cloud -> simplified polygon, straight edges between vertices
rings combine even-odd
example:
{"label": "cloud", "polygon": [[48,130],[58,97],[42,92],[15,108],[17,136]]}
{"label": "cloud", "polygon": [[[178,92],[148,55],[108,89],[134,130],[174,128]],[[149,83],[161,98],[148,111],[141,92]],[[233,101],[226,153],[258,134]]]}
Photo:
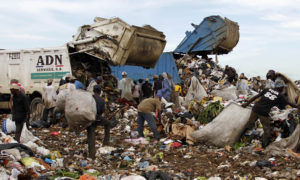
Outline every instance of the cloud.
{"label": "cloud", "polygon": [[283,22],[281,23],[282,27],[287,28],[291,28],[300,29],[300,20],[292,20],[294,21]]}
{"label": "cloud", "polygon": [[278,20],[279,22],[287,20],[289,18],[285,15],[277,13],[272,13],[274,14],[269,14],[261,17],[262,20],[273,21],[277,22]]}
{"label": "cloud", "polygon": [[44,36],[35,35],[23,33],[23,34],[18,33],[20,34],[9,34],[1,35],[0,33],[0,38],[6,38],[18,40],[53,40],[51,41],[55,40],[55,39]]}
{"label": "cloud", "polygon": [[221,0],[216,2],[220,2],[224,4],[228,4],[236,6],[240,6],[250,8],[261,11],[263,10],[278,9],[294,7],[296,5],[294,4],[299,4],[300,0]]}

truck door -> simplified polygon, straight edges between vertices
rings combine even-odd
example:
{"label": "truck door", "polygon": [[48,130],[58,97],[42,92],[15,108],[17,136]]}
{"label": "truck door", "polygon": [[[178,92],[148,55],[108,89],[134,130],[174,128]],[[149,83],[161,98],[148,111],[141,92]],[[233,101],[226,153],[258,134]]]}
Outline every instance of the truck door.
{"label": "truck door", "polygon": [[8,80],[10,81],[11,79],[15,79],[19,80],[20,83],[22,83],[23,77],[21,76],[22,74],[21,63],[20,52],[15,52],[17,53],[8,53],[9,58],[7,59],[9,59],[8,66]]}

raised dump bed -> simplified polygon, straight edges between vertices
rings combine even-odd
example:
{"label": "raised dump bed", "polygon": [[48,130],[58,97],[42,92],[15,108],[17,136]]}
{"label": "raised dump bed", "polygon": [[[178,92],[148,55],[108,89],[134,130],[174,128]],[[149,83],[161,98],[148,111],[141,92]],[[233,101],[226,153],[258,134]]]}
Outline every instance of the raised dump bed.
{"label": "raised dump bed", "polygon": [[196,28],[191,32],[187,31],[185,37],[177,47],[174,51],[175,53],[192,54],[200,55],[209,54],[226,54],[230,52],[237,44],[239,40],[239,27],[237,23],[230,20],[226,18],[223,18],[219,16],[210,16],[205,18],[199,25],[191,25]]}
{"label": "raised dump bed", "polygon": [[165,35],[161,32],[148,25],[143,27],[131,26],[119,18],[107,19],[96,17],[94,20],[95,24],[81,26],[71,42],[68,43],[69,47],[74,48],[74,53],[79,53],[83,52],[91,55],[103,60],[109,61],[112,65],[131,65],[147,67],[154,67],[164,49],[166,42]]}

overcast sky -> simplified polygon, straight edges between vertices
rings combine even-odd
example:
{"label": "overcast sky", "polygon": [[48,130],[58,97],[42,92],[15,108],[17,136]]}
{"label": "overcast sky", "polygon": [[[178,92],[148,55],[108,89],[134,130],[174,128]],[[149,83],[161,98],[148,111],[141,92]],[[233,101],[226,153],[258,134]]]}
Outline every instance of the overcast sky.
{"label": "overcast sky", "polygon": [[1,24],[0,33],[0,49],[11,49],[49,47],[61,46],[71,40],[76,31],[79,26],[92,23],[95,16],[107,18],[115,17],[119,17],[129,24],[141,26],[147,24],[151,25],[166,35],[167,41],[165,51],[173,51],[185,35],[185,31],[193,29],[190,23],[199,24],[206,16],[217,15],[228,18],[238,23],[240,27],[240,38],[239,42],[232,52],[226,55],[219,56],[219,60],[222,66],[227,64],[236,68],[239,73],[243,72],[249,77],[258,75],[265,77],[266,72],[271,69],[284,73],[295,80],[300,78],[300,0],[182,0],[110,0],[106,1],[100,0],[7,0],[7,1],[1,0],[0,7],[0,20]]}

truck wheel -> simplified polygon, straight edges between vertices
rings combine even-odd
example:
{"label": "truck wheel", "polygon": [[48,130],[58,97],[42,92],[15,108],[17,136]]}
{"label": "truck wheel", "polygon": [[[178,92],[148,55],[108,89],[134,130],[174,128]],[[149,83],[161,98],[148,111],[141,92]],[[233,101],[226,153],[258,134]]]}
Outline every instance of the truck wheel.
{"label": "truck wheel", "polygon": [[30,121],[42,120],[43,115],[44,105],[42,99],[39,97],[34,98],[31,102],[30,105],[31,116]]}

